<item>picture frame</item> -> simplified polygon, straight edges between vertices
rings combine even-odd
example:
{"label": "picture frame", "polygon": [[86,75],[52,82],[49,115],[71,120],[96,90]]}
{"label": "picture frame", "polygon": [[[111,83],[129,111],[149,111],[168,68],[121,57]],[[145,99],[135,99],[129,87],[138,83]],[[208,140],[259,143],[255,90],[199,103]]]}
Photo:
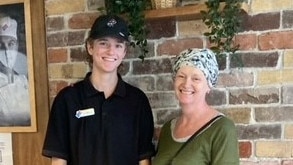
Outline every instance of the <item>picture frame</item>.
{"label": "picture frame", "polygon": [[[30,0],[6,0],[5,2],[1,1],[0,4],[0,132],[6,133],[9,132],[37,132],[36,117],[36,105],[34,75],[35,70],[33,62],[32,39],[31,21]],[[15,26],[14,19],[17,25],[16,27],[17,31],[16,33],[18,53],[14,65],[9,60],[13,53],[9,54],[9,52],[16,52],[14,51],[6,51],[5,45],[5,41],[1,41],[1,36],[8,38],[15,35],[10,29],[10,33],[7,36],[4,29],[11,24],[11,30]],[[4,69],[1,70],[1,62]],[[4,18],[6,19],[1,19],[1,13]]]}

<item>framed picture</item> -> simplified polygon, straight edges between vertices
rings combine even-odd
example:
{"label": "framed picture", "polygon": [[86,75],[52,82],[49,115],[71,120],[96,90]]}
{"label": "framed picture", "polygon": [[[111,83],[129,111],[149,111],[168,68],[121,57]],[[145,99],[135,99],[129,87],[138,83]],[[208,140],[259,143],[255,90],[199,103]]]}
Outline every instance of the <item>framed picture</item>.
{"label": "framed picture", "polygon": [[36,126],[35,89],[34,78],[34,70],[32,48],[32,37],[30,7],[30,0],[6,0],[5,2],[1,1],[0,4],[0,132],[35,132],[37,127]]}

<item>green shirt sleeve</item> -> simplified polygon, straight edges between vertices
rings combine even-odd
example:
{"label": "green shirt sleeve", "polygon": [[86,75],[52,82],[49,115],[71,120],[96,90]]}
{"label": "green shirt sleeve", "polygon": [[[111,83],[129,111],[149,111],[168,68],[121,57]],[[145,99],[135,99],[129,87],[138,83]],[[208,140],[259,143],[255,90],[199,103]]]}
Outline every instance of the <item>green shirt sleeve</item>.
{"label": "green shirt sleeve", "polygon": [[223,120],[220,120],[218,124],[221,126],[216,126],[214,130],[214,133],[211,140],[212,140],[211,153],[211,165],[239,165],[239,150],[237,136],[236,129],[233,122],[226,118],[223,118]]}

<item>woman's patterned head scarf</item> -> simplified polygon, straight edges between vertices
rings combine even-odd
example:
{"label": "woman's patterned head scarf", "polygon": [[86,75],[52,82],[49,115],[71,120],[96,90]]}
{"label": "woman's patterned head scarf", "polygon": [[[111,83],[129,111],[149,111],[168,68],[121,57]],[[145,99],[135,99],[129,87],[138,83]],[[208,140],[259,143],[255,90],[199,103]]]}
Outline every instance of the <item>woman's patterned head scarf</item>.
{"label": "woman's patterned head scarf", "polygon": [[218,65],[215,54],[210,50],[208,49],[198,49],[194,48],[192,49],[188,49],[181,52],[176,58],[173,65],[173,78],[176,75],[178,70],[183,66],[192,66],[201,70],[204,74],[208,83],[209,87],[211,87],[211,88],[215,86],[217,82],[219,72]]}

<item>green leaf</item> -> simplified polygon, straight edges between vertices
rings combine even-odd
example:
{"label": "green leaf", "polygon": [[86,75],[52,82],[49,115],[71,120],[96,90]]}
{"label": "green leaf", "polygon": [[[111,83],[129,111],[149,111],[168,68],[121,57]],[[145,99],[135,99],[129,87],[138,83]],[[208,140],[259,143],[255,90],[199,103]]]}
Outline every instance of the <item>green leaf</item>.
{"label": "green leaf", "polygon": [[209,40],[211,44],[216,46],[210,48],[218,54],[223,54],[226,52],[232,52],[233,54],[239,49],[239,45],[235,45],[233,41],[234,36],[237,34],[240,28],[240,23],[241,21],[239,16],[241,9],[241,3],[245,0],[226,0],[221,3],[225,3],[223,10],[220,10],[220,0],[207,0],[205,3],[207,7],[207,11],[201,11],[200,13],[202,16],[202,20],[205,24],[210,30],[210,32],[203,33]]}

